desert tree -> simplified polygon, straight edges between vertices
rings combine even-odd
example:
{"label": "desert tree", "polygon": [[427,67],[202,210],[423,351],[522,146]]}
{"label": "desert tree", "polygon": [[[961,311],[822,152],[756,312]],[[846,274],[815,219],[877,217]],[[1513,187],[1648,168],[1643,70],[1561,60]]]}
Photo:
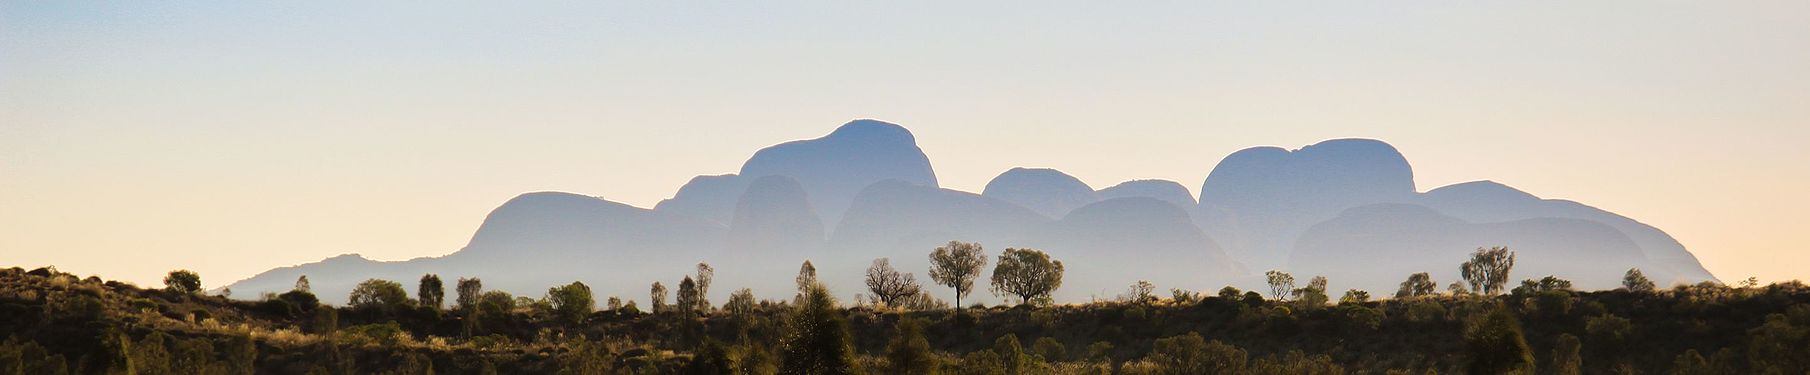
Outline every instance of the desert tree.
{"label": "desert tree", "polygon": [[423,276],[420,280],[418,286],[417,298],[422,306],[430,307],[437,310],[441,308],[444,302],[444,287],[440,278],[435,274],[430,273]]}
{"label": "desert tree", "polygon": [[306,292],[311,293],[311,285],[306,275],[300,275],[294,285],[292,291]]}
{"label": "desert tree", "polygon": [[817,271],[811,261],[807,260],[801,264],[795,280],[797,290],[800,295],[806,294],[809,290],[811,286],[817,282]]}
{"label": "desert tree", "polygon": [[1369,301],[1370,296],[1367,291],[1355,288],[1347,290],[1338,302],[1341,305],[1363,304]]}
{"label": "desert tree", "polygon": [[874,259],[871,266],[867,269],[865,282],[868,289],[878,301],[888,306],[900,306],[900,302],[905,298],[918,293],[922,290],[911,273],[901,273],[892,267],[888,258],[882,258]]}
{"label": "desert tree", "polygon": [[350,292],[348,300],[351,307],[361,309],[379,309],[387,311],[392,311],[406,306],[411,302],[408,298],[408,294],[401,284],[394,281],[375,279],[369,279],[360,283]]}
{"label": "desert tree", "polygon": [[863,373],[857,361],[848,322],[825,287],[820,284],[814,283],[805,286],[802,301],[788,317],[785,331],[780,341],[781,361],[779,374],[856,374]]}
{"label": "desert tree", "polygon": [[1123,299],[1132,303],[1148,303],[1156,300],[1154,284],[1146,280],[1140,280],[1130,285],[1127,292]]}
{"label": "desert tree", "polygon": [[610,311],[615,311],[620,310],[623,306],[622,300],[616,296],[611,296],[606,299],[606,309]]}
{"label": "desert tree", "polygon": [[475,277],[471,278],[462,278],[458,279],[456,287],[457,299],[456,303],[460,309],[471,310],[475,308],[483,292],[482,281],[478,278]]}
{"label": "desert tree", "polygon": [[1400,287],[1395,295],[1397,299],[1426,296],[1431,295],[1437,292],[1437,285],[1426,272],[1421,272],[1410,275],[1408,279],[1400,284]]}
{"label": "desert tree", "polygon": [[547,293],[546,298],[556,316],[568,322],[576,323],[580,322],[595,309],[594,299],[591,288],[581,282],[576,281],[567,285],[550,288]]}
{"label": "desert tree", "polygon": [[1295,290],[1295,279],[1291,274],[1277,270],[1270,270],[1265,273],[1267,283],[1270,288],[1272,299],[1280,301],[1286,300],[1290,293]]}
{"label": "desert tree", "polygon": [[700,301],[698,288],[696,283],[692,277],[686,275],[678,285],[675,302],[675,310],[686,313],[691,313],[699,310],[698,306]]}
{"label": "desert tree", "polygon": [[163,281],[167,289],[174,292],[185,294],[192,294],[201,291],[201,280],[199,275],[193,271],[185,270],[176,270],[168,273]]}
{"label": "desert tree", "polygon": [[1051,293],[1061,286],[1064,269],[1063,262],[1050,257],[1047,253],[1032,249],[1021,249],[1007,248],[999,257],[991,276],[991,291],[997,296],[1017,296],[1021,304],[1030,303],[1039,298],[1049,298]]}
{"label": "desert tree", "polygon": [[668,291],[666,287],[660,282],[657,281],[652,284],[650,292],[650,306],[651,312],[658,313],[664,311],[666,308],[666,302]]}
{"label": "desert tree", "polygon": [[1295,298],[1295,303],[1306,309],[1313,309],[1323,307],[1327,304],[1329,298],[1326,293],[1328,281],[1324,276],[1316,276],[1311,278],[1307,286],[1291,291]]}
{"label": "desert tree", "polygon": [[712,305],[708,299],[708,295],[711,284],[714,278],[714,268],[706,263],[700,262],[697,266],[697,273],[695,281],[697,290],[697,294],[696,309],[703,313],[707,313],[712,309]]}
{"label": "desert tree", "polygon": [[1551,368],[1546,370],[1555,375],[1575,375],[1582,374],[1582,359],[1580,354],[1581,342],[1578,337],[1567,333],[1560,334],[1552,348],[1552,353],[1549,360]]}
{"label": "desert tree", "polygon": [[1471,254],[1471,259],[1461,265],[1461,277],[1468,282],[1473,292],[1488,295],[1494,295],[1500,293],[1508,282],[1510,273],[1514,265],[1516,254],[1505,247],[1493,247],[1491,248],[1480,248]]}
{"label": "desert tree", "polygon": [[1623,287],[1630,291],[1640,293],[1648,293],[1655,290],[1655,284],[1645,276],[1643,272],[1638,268],[1630,268],[1624,275],[1622,282]]}
{"label": "desert tree", "polygon": [[742,288],[731,294],[729,300],[725,303],[724,308],[731,314],[738,316],[747,316],[753,312],[756,302],[751,290],[747,288]]}
{"label": "desert tree", "polygon": [[955,307],[960,308],[962,299],[973,291],[973,282],[984,270],[987,258],[980,244],[951,241],[947,245],[935,248],[930,255],[931,264],[928,275],[936,284],[953,288],[956,294]]}

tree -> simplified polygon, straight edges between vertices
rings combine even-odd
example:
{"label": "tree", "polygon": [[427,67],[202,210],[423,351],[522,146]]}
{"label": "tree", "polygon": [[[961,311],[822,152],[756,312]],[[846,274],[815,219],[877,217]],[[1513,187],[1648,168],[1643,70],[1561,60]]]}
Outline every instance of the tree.
{"label": "tree", "polygon": [[576,281],[570,284],[549,289],[546,298],[550,304],[555,315],[569,322],[577,323],[581,321],[594,310],[594,301],[592,291],[587,285]]}
{"label": "tree", "polygon": [[1414,273],[1405,281],[1401,283],[1397,293],[1394,295],[1397,299],[1428,296],[1437,292],[1437,285],[1426,272]]}
{"label": "tree", "polygon": [[1150,353],[1146,358],[1147,362],[1156,365],[1158,374],[1222,374],[1239,373],[1244,371],[1248,355],[1245,351],[1234,346],[1222,343],[1216,340],[1208,342],[1197,333],[1190,332],[1186,335],[1170,337],[1156,340]]}
{"label": "tree", "polygon": [[891,266],[888,258],[880,258],[873,261],[872,265],[867,269],[865,282],[870,292],[881,302],[889,306],[899,306],[904,298],[918,294],[921,289],[911,273],[901,273]]}
{"label": "tree", "polygon": [[431,307],[436,310],[442,307],[444,300],[444,289],[443,284],[439,277],[435,274],[430,273],[423,276],[419,282],[417,297],[422,306]]}
{"label": "tree", "polygon": [[980,244],[951,241],[944,246],[936,248],[930,255],[931,266],[929,270],[930,278],[939,285],[950,287],[956,291],[955,306],[961,308],[961,300],[972,292],[973,282],[984,270],[987,258]]}
{"label": "tree", "polygon": [[725,303],[724,308],[731,314],[738,316],[746,316],[752,313],[756,304],[755,299],[750,289],[746,288],[742,288],[732,293],[728,301]]}
{"label": "tree", "polygon": [[686,276],[681,281],[677,290],[675,304],[674,308],[680,312],[691,313],[699,310],[698,306],[699,302],[699,293],[695,282],[692,277]]}
{"label": "tree", "polygon": [[780,374],[859,374],[864,372],[858,366],[847,321],[826,288],[818,283],[807,286],[801,302],[790,315],[785,332],[780,343],[782,355]]}
{"label": "tree", "polygon": [[311,285],[306,275],[301,275],[294,284],[293,291],[298,291],[311,293]]}
{"label": "tree", "polygon": [[197,273],[187,270],[170,271],[163,281],[167,289],[174,292],[185,294],[193,294],[201,291],[201,282],[200,277]]}
{"label": "tree", "polygon": [[1295,297],[1295,303],[1303,309],[1315,309],[1323,307],[1327,304],[1329,298],[1326,293],[1327,283],[1327,279],[1322,276],[1316,276],[1310,280],[1309,284],[1305,287],[1292,291]]}
{"label": "tree", "polygon": [[1155,301],[1157,299],[1154,294],[1155,288],[1154,284],[1146,280],[1139,280],[1128,287],[1127,294],[1123,297],[1126,301],[1134,303],[1147,303]]}
{"label": "tree", "polygon": [[1370,297],[1367,291],[1358,289],[1348,289],[1338,302],[1340,305],[1357,304],[1367,303]]}
{"label": "tree", "polygon": [[886,357],[888,364],[886,374],[938,374],[940,365],[923,332],[924,322],[919,319],[908,319],[900,319],[895,325],[896,333],[887,346]]}
{"label": "tree", "polygon": [[1649,293],[1655,291],[1655,284],[1645,276],[1643,272],[1638,268],[1631,268],[1625,274],[1622,280],[1622,284],[1624,288],[1632,292],[1641,293]]}
{"label": "tree", "polygon": [[1052,292],[1061,286],[1064,267],[1060,260],[1054,260],[1046,253],[1031,249],[1019,249],[1007,248],[999,258],[991,278],[993,292],[999,296],[1010,295],[1019,297],[1021,303],[1027,303],[1038,297],[1048,298]]}
{"label": "tree", "polygon": [[456,289],[457,295],[457,303],[459,308],[469,310],[475,308],[483,293],[482,283],[480,278],[460,278],[457,283]]}
{"label": "tree", "polygon": [[709,313],[712,308],[712,304],[708,301],[708,292],[714,277],[714,268],[706,263],[700,262],[697,266],[697,276],[695,280],[697,291],[697,299],[695,308],[701,313]]}
{"label": "tree", "polygon": [[1514,266],[1515,254],[1505,247],[1494,247],[1490,248],[1478,248],[1471,256],[1471,260],[1463,263],[1461,267],[1461,277],[1470,284],[1472,292],[1488,295],[1499,294],[1508,282],[1510,272]]}
{"label": "tree", "polygon": [[1295,280],[1293,276],[1288,273],[1277,270],[1270,270],[1265,273],[1268,284],[1271,290],[1271,295],[1272,299],[1280,301],[1285,301],[1288,295],[1295,290]]}
{"label": "tree", "polygon": [[1051,337],[1046,336],[1040,338],[1033,343],[1032,349],[1037,355],[1047,361],[1053,362],[1066,360],[1067,348],[1059,341]]}
{"label": "tree", "polygon": [[393,281],[377,279],[369,279],[355,286],[349,296],[349,305],[354,308],[363,309],[380,309],[388,311],[392,311],[405,306],[409,303],[408,294],[401,284]]}
{"label": "tree", "polygon": [[809,290],[817,281],[817,274],[816,269],[809,260],[805,260],[800,268],[798,274],[795,278],[797,289],[800,295],[806,294]]}
{"label": "tree", "polygon": [[667,288],[661,283],[657,281],[652,284],[650,292],[651,305],[651,312],[658,313],[666,309],[666,300],[668,293]]}
{"label": "tree", "polygon": [[1508,309],[1499,306],[1467,322],[1463,336],[1469,350],[1470,357],[1469,372],[1473,374],[1489,374],[1532,373],[1534,361],[1531,350],[1526,342],[1519,322]]}
{"label": "tree", "polygon": [[1003,336],[999,337],[995,342],[993,350],[1002,362],[1006,374],[1022,374],[1027,372],[1029,366],[1029,361],[1020,341],[1015,334],[1008,333]]}

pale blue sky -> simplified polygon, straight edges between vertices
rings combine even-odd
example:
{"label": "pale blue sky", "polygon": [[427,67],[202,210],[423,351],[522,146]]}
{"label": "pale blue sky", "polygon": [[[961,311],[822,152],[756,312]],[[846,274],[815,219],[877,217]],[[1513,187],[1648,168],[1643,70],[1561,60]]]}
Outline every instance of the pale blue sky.
{"label": "pale blue sky", "polygon": [[68,271],[153,284],[169,268],[193,268],[213,287],[270,268],[354,251],[382,260],[438,255],[458,249],[489,210],[519,192],[570,190],[649,208],[694,175],[733,172],[756,148],[819,135],[852,118],[879,118],[912,128],[947,187],[978,192],[988,179],[1012,166],[1057,167],[1099,188],[1136,178],[1174,179],[1194,190],[1221,156],[1251,145],[1297,147],[1333,137],[1371,137],[1394,143],[1414,164],[1421,190],[1476,179],[1497,180],[1543,196],[1578,200],[1649,222],[1675,235],[1722,278],[1803,279],[1810,236],[1801,218],[1810,206],[1810,2],[1620,2],[1165,3],[1029,2],[1014,4],[721,3],[389,4],[311,2],[151,3],[0,1],[0,264],[55,264]]}

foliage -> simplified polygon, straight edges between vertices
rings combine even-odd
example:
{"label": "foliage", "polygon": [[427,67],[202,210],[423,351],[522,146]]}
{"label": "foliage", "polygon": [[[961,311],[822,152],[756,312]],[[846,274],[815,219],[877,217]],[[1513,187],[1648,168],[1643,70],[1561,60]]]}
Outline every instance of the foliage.
{"label": "foliage", "polygon": [[1315,276],[1305,287],[1291,291],[1295,298],[1294,304],[1304,311],[1318,309],[1325,306],[1328,302],[1329,298],[1326,293],[1327,283],[1327,279],[1321,276]]}
{"label": "foliage", "polygon": [[892,339],[888,342],[885,355],[887,362],[884,373],[891,374],[935,374],[940,373],[940,362],[932,351],[923,331],[924,321],[916,319],[904,319],[895,324],[895,333]]}
{"label": "foliage", "polygon": [[1156,340],[1149,355],[1144,360],[1160,368],[1159,374],[1218,374],[1235,373],[1244,370],[1248,355],[1245,350],[1217,341],[1206,342],[1199,334],[1192,332],[1186,335],[1177,336]]}
{"label": "foliage", "polygon": [[752,293],[751,289],[743,288],[735,291],[724,305],[724,309],[734,316],[747,316],[755,311],[755,298]]}
{"label": "foliage", "polygon": [[459,278],[456,287],[458,308],[468,310],[476,308],[477,304],[483,293],[482,281],[478,278]]}
{"label": "foliage", "polygon": [[892,267],[888,258],[880,258],[873,261],[872,265],[867,269],[865,283],[868,289],[876,299],[888,306],[898,306],[906,298],[920,293],[920,287],[911,273],[901,273]]}
{"label": "foliage", "polygon": [[1460,271],[1462,278],[1469,283],[1472,292],[1488,295],[1494,295],[1500,293],[1508,281],[1510,272],[1514,265],[1516,255],[1505,247],[1493,247],[1491,248],[1479,248],[1471,255],[1471,259],[1461,264]]}
{"label": "foliage", "polygon": [[170,271],[163,281],[167,289],[173,292],[184,294],[193,294],[201,291],[201,282],[200,277],[197,273],[187,270]]}
{"label": "foliage", "polygon": [[1475,374],[1531,373],[1534,365],[1532,351],[1526,342],[1519,322],[1507,308],[1496,307],[1466,323],[1464,337],[1470,357],[1469,372]]}
{"label": "foliage", "polygon": [[441,280],[437,275],[429,273],[423,276],[419,282],[418,287],[417,298],[421,306],[437,309],[443,307],[445,290]]}
{"label": "foliage", "polygon": [[1437,292],[1437,284],[1431,278],[1428,272],[1422,272],[1413,274],[1405,281],[1401,283],[1395,297],[1399,299],[1403,298],[1422,297],[1432,295]]}
{"label": "foliage", "polygon": [[350,307],[361,309],[374,309],[386,311],[394,311],[405,307],[411,302],[408,298],[408,294],[401,284],[393,281],[377,279],[370,279],[358,284],[351,292],[348,299]]}
{"label": "foliage", "polygon": [[292,291],[296,291],[312,293],[311,284],[308,279],[306,275],[300,275],[294,285]]}
{"label": "foliage", "polygon": [[1295,290],[1295,279],[1291,274],[1275,270],[1270,270],[1265,273],[1268,286],[1270,287],[1271,293],[1271,298],[1278,301],[1285,300],[1290,293]]}
{"label": "foliage", "polygon": [[674,306],[674,309],[678,312],[690,314],[700,310],[701,297],[695,282],[692,277],[686,276],[679,283]]}
{"label": "foliage", "polygon": [[950,241],[947,245],[935,248],[929,257],[931,264],[928,275],[934,283],[954,289],[956,294],[955,305],[960,306],[961,299],[969,295],[973,289],[973,281],[982,273],[987,262],[987,257],[980,244],[955,241]]}
{"label": "foliage", "polygon": [[709,300],[709,291],[713,281],[715,269],[707,263],[700,262],[697,266],[697,273],[695,281],[697,292],[697,299],[694,304],[694,308],[701,313],[708,313],[713,309],[713,305]]}
{"label": "foliage", "polygon": [[1580,351],[1581,343],[1576,336],[1569,334],[1561,334],[1556,340],[1549,360],[1548,371],[1555,375],[1577,375],[1582,373],[1582,359]]}
{"label": "foliage", "polygon": [[1018,297],[1020,303],[1028,303],[1040,298],[1046,298],[1055,290],[1061,286],[1064,269],[1063,263],[1050,257],[1047,253],[1036,250],[1007,248],[999,258],[991,277],[993,292],[997,295],[1010,295]]}
{"label": "foliage", "polygon": [[1630,268],[1624,275],[1622,282],[1623,288],[1629,291],[1639,293],[1649,293],[1655,291],[1655,284],[1645,276],[1643,272],[1638,268]]}
{"label": "foliage", "polygon": [[1348,289],[1341,297],[1338,303],[1341,305],[1354,304],[1361,304],[1369,302],[1370,297],[1367,291],[1358,289]]}
{"label": "foliage", "polygon": [[796,307],[787,323],[787,328],[780,344],[782,354],[780,374],[857,374],[864,373],[856,361],[847,320],[836,306],[827,289],[820,285],[814,285],[807,288],[802,303]]}
{"label": "foliage", "polygon": [[817,270],[809,260],[805,260],[801,265],[795,280],[796,287],[798,292],[801,296],[808,293],[810,288],[817,283]]}
{"label": "foliage", "polygon": [[668,289],[661,283],[657,281],[652,284],[650,291],[650,307],[653,313],[660,313],[667,309],[667,302]]}
{"label": "foliage", "polygon": [[547,293],[546,298],[557,317],[568,322],[579,322],[593,311],[595,306],[592,290],[585,284],[576,281],[570,284],[549,289]]}

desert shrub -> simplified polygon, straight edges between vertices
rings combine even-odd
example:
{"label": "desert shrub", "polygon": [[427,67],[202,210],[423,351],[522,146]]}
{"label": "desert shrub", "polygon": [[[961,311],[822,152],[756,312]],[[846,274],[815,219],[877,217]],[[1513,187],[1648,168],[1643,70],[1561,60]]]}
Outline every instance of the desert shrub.
{"label": "desert shrub", "polygon": [[376,324],[370,324],[347,327],[344,332],[358,338],[362,338],[371,342],[385,346],[394,346],[398,344],[400,340],[400,335],[406,334],[397,322],[391,321],[386,323]]}
{"label": "desert shrub", "polygon": [[1440,321],[1444,320],[1447,314],[1447,310],[1444,305],[1435,300],[1421,299],[1410,303],[1407,308],[1407,319],[1412,322],[1427,322]]}
{"label": "desert shrub", "polygon": [[170,271],[163,281],[167,289],[173,292],[185,294],[191,294],[199,292],[201,288],[201,280],[199,275],[193,271],[185,270]]}
{"label": "desert shrub", "polygon": [[1235,373],[1243,370],[1247,360],[1247,354],[1244,350],[1216,341],[1208,342],[1196,333],[1190,333],[1186,335],[1170,337],[1156,340],[1150,353],[1144,361],[1155,366],[1154,373],[1161,374],[1214,374]]}
{"label": "desert shrub", "polygon": [[782,352],[780,372],[786,374],[847,374],[863,372],[856,362],[847,320],[836,306],[834,300],[822,285],[815,284],[806,289],[802,302],[792,313],[780,345]]}
{"label": "desert shrub", "polygon": [[904,319],[895,324],[895,334],[888,344],[885,356],[888,364],[884,371],[888,374],[935,374],[940,372],[940,363],[932,351],[923,331],[924,322],[917,319]]}
{"label": "desert shrub", "polygon": [[400,283],[392,281],[376,279],[369,279],[357,285],[349,295],[349,306],[359,309],[374,309],[389,312],[399,311],[410,303],[407,292]]}
{"label": "desert shrub", "polygon": [[985,350],[981,350],[969,353],[963,357],[955,373],[963,375],[1005,375],[1007,372],[999,355],[993,351]]}
{"label": "desert shrub", "polygon": [[1067,359],[1067,349],[1061,342],[1051,337],[1042,337],[1034,342],[1032,348],[1035,353],[1047,361],[1062,361]]}
{"label": "desert shrub", "polygon": [[1470,358],[1468,367],[1471,374],[1480,374],[1532,373],[1533,368],[1533,359],[1532,352],[1525,340],[1519,322],[1507,308],[1495,308],[1489,312],[1473,318],[1466,324],[1464,336]]}

